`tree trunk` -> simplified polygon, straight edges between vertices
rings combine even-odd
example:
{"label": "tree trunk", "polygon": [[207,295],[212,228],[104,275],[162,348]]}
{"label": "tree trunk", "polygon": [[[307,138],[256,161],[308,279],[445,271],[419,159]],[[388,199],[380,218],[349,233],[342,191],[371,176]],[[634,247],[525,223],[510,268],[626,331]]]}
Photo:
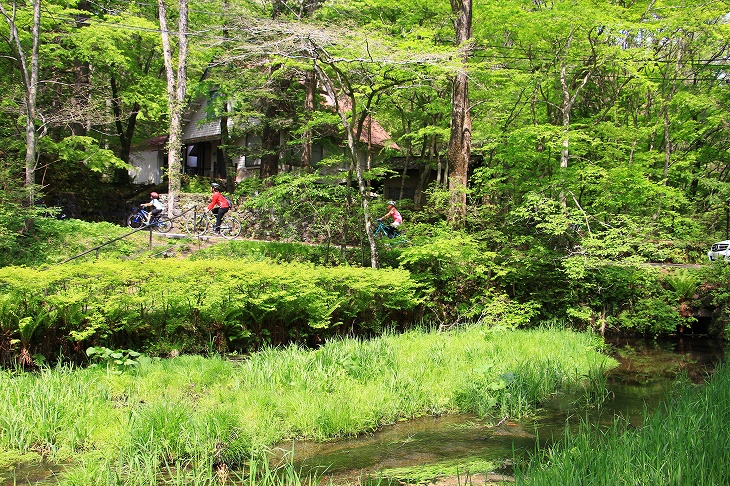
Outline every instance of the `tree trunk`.
{"label": "tree trunk", "polygon": [[453,80],[451,123],[451,128],[448,152],[450,205],[448,219],[452,227],[463,227],[466,219],[466,196],[467,174],[471,151],[471,135],[472,127],[470,115],[470,107],[468,87],[468,78],[466,70],[469,57],[469,47],[468,42],[471,38],[472,18],[472,0],[451,0],[452,11],[457,18],[455,27],[457,44],[460,46],[462,67]]}
{"label": "tree trunk", "polygon": [[[261,137],[261,146],[262,152],[261,157],[260,176],[263,181],[278,174],[278,167],[279,159],[278,154],[279,136],[279,132],[266,121]],[[274,109],[268,109],[266,113],[265,119],[269,120],[269,117],[275,116]]]}
{"label": "tree trunk", "polygon": [[[366,185],[361,161],[358,155],[356,143],[357,139],[357,135],[353,128],[354,124],[348,123],[347,114],[337,95],[330,79],[324,71],[315,63],[315,71],[322,85],[334,102],[336,110],[341,120],[347,136],[347,141],[352,164],[355,168],[359,191],[361,198],[363,210],[365,228],[371,253],[371,268],[378,268],[379,264],[379,257],[377,247],[374,236],[374,231],[370,220],[369,205],[369,192]],[[357,115],[355,100],[354,97],[350,99],[351,106],[350,111],[353,121]]]}
{"label": "tree trunk", "polygon": [[[89,62],[75,58],[73,62],[74,86],[72,100],[75,112],[80,113],[84,111],[86,106],[90,105],[90,67]],[[91,14],[91,5],[85,0],[81,0],[78,4],[78,9],[82,12],[74,16],[76,28],[80,29],[87,25]],[[73,117],[70,126],[71,134],[77,136],[86,136],[90,123],[88,117],[83,123]],[[128,158],[123,160],[128,163]]]}
{"label": "tree trunk", "polygon": [[178,44],[177,79],[175,76],[167,20],[167,8],[165,0],[158,0],[161,33],[167,80],[168,106],[170,113],[170,126],[168,144],[168,213],[172,215],[176,206],[181,184],[181,175],[182,163],[181,159],[182,145],[182,116],[185,105],[188,43],[187,33],[188,23],[188,5],[187,0],[179,0]]}
{"label": "tree trunk", "polygon": [[9,25],[10,33],[9,43],[15,43],[17,50],[25,88],[25,139],[26,143],[25,162],[25,185],[28,192],[28,201],[30,205],[34,204],[35,198],[35,174],[37,163],[37,134],[35,124],[37,109],[37,102],[39,66],[40,25],[41,11],[41,0],[33,0],[32,52],[29,64],[20,41],[14,15],[10,17],[4,8],[0,3],[0,11]]}
{"label": "tree trunk", "polygon": [[431,167],[429,163],[421,165],[419,173],[419,177],[415,191],[414,196],[414,207],[419,210],[423,208],[423,196],[424,188],[431,174]]}
{"label": "tree trunk", "polygon": [[223,165],[225,169],[227,188],[230,193],[234,190],[237,177],[237,168],[229,155],[227,147],[230,145],[230,134],[228,128],[228,106],[226,103],[226,113],[220,119],[221,144],[217,149],[221,151],[223,160]]}
{"label": "tree trunk", "polygon": [[[566,74],[567,70],[565,60],[561,61],[560,79],[562,94],[563,95],[561,109],[562,135],[563,138],[562,143],[560,159],[560,168],[567,171],[569,160],[569,139],[570,117],[572,105],[571,98],[567,83]],[[567,211],[567,200],[564,188],[561,187],[559,198],[563,209]]]}
{"label": "tree trunk", "polygon": [[[580,93],[587,83],[592,73],[595,66],[591,66],[586,69],[586,73],[580,83],[572,94],[570,92],[567,77],[567,63],[565,58],[571,48],[573,33],[571,32],[567,40],[565,48],[565,53],[560,64],[560,82],[562,95],[561,114],[561,121],[563,133],[562,145],[560,159],[560,169],[568,169],[570,151],[569,148],[570,123],[572,107]],[[567,211],[567,200],[564,189],[562,188],[559,197],[563,208]]]}
{"label": "tree trunk", "polygon": [[119,96],[116,79],[113,75],[110,79],[110,84],[112,96],[111,102],[112,108],[115,118],[115,123],[120,143],[120,147],[119,158],[129,164],[133,134],[136,126],[136,121],[139,110],[139,103],[134,104],[125,129],[123,122],[122,103]]}
{"label": "tree trunk", "polygon": [[[304,112],[304,119],[305,125],[309,123],[314,112],[315,108],[316,77],[314,71],[306,71],[304,83],[305,87]],[[312,140],[313,136],[311,127],[307,126],[304,131],[302,137],[302,147],[301,166],[303,171],[310,173],[313,167],[312,156]]]}
{"label": "tree trunk", "polygon": [[272,19],[274,20],[278,18],[286,9],[286,4],[285,0],[273,0],[272,3]]}
{"label": "tree trunk", "polygon": [[300,17],[309,17],[318,9],[319,5],[319,0],[302,0],[300,11]]}

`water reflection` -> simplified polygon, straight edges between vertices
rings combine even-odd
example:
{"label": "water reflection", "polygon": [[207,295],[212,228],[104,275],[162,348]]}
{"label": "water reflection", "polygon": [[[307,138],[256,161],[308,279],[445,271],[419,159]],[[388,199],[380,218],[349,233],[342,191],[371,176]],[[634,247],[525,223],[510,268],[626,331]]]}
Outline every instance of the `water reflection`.
{"label": "water reflection", "polygon": [[560,395],[544,403],[536,417],[516,422],[498,418],[488,419],[467,415],[422,418],[390,426],[369,436],[325,444],[302,442],[283,446],[282,451],[293,451],[296,464],[303,471],[326,471],[326,477],[342,480],[355,479],[387,469],[409,467],[475,458],[501,463],[523,453],[534,451],[537,439],[543,444],[563,437],[567,427],[576,427],[582,420],[609,425],[618,416],[634,425],[640,425],[645,412],[655,410],[680,375],[698,383],[705,379],[715,365],[725,357],[722,342],[706,339],[681,337],[671,341],[644,341],[615,338],[607,340],[621,366],[608,375],[609,397],[600,409],[586,409],[581,397]]}

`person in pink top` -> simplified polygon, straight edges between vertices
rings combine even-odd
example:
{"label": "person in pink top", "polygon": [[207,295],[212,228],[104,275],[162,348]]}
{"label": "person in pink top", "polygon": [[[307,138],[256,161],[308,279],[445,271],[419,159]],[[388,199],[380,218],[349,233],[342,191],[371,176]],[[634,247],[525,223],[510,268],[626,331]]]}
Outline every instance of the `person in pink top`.
{"label": "person in pink top", "polygon": [[403,219],[401,215],[396,208],[394,200],[390,200],[387,202],[388,208],[388,212],[379,220],[384,220],[387,218],[392,218],[393,222],[386,228],[389,238],[393,238],[395,229],[402,224]]}
{"label": "person in pink top", "polygon": [[228,201],[220,192],[220,185],[217,183],[211,183],[211,189],[213,194],[211,202],[207,207],[205,212],[212,211],[216,217],[216,221],[213,230],[215,234],[219,233],[222,219],[225,214],[229,209],[229,205]]}

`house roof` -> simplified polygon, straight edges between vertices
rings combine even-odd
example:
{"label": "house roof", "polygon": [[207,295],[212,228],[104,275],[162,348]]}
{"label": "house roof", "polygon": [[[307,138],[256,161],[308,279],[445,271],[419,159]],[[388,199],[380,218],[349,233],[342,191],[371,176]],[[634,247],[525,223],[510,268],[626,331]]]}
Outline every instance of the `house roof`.
{"label": "house roof", "polygon": [[[212,120],[207,120],[206,106],[207,100],[201,98],[190,104],[185,114],[182,139],[184,143],[190,144],[205,141],[215,140],[220,137],[220,119]],[[388,132],[369,114],[364,123],[360,138],[361,142],[376,148],[399,148]],[[167,143],[168,135],[152,138],[142,144],[148,147],[162,147]],[[335,106],[334,100],[327,95],[323,93],[323,104],[327,109],[334,110]],[[345,110],[351,110],[350,100],[339,101],[344,104]]]}
{"label": "house roof", "polygon": [[149,148],[157,149],[162,148],[167,144],[168,138],[168,134],[150,138],[143,141],[139,143],[135,144],[134,149]]}
{"label": "house roof", "polygon": [[[364,123],[362,132],[360,138],[361,142],[383,148],[399,148],[388,132],[369,114]],[[329,108],[335,109],[335,102],[326,92],[323,96],[324,100],[323,104]],[[351,110],[351,103],[347,100],[340,100],[346,110]]]}

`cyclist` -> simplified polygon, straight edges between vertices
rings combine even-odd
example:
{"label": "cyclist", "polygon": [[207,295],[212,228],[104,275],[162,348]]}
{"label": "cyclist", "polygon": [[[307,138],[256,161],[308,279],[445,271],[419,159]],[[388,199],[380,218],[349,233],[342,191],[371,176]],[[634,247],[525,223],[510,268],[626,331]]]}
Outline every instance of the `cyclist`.
{"label": "cyclist", "polygon": [[393,238],[395,235],[395,229],[402,224],[403,219],[401,215],[396,208],[394,200],[390,200],[387,202],[388,208],[388,212],[382,217],[377,220],[380,221],[390,217],[394,220],[389,226],[385,226],[386,232],[389,238]]}
{"label": "cyclist", "polygon": [[214,234],[219,234],[221,223],[223,217],[230,207],[228,201],[220,192],[220,185],[217,183],[211,183],[211,189],[213,194],[211,202],[206,209],[206,212],[211,210],[216,217],[216,221],[213,230]]}
{"label": "cyclist", "polygon": [[152,207],[152,210],[148,212],[147,219],[144,225],[149,225],[151,221],[162,213],[164,208],[163,204],[159,200],[159,194],[156,192],[150,192],[151,201],[148,203],[144,203],[139,206],[144,207]]}

